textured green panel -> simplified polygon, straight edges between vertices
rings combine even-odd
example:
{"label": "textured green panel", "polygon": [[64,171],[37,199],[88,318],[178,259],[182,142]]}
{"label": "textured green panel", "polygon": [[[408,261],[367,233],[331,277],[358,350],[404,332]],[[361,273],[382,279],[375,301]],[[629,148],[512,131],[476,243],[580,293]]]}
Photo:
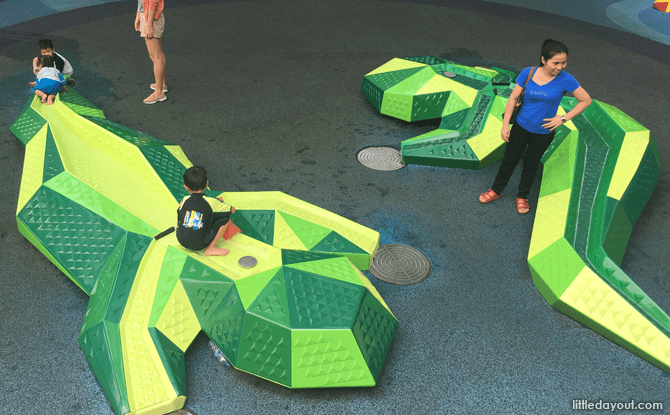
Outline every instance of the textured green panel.
{"label": "textured green panel", "polygon": [[440,118],[449,98],[451,91],[444,91],[444,92],[415,95],[413,97],[412,106],[411,121],[416,121]]}
{"label": "textured green panel", "polygon": [[603,110],[609,114],[613,121],[617,124],[626,132],[644,131],[648,129],[637,122],[617,108],[605,103],[598,101],[598,103]]}
{"label": "textured green panel", "polygon": [[112,253],[124,234],[124,230],[94,213],[82,207],[49,188],[42,186],[33,196],[19,213],[18,217],[63,267],[68,270],[69,274],[86,293],[90,295],[103,265]]}
{"label": "textured green panel", "polygon": [[148,329],[153,340],[161,360],[169,378],[176,392],[177,396],[186,396],[186,385],[185,362],[184,353],[170,340],[159,330],[153,327]]}
{"label": "textured green panel", "polygon": [[405,69],[397,71],[386,72],[382,73],[365,76],[366,79],[382,91],[384,91],[396,85],[420,71],[427,68],[421,65],[420,67]]}
{"label": "textured green panel", "polygon": [[456,141],[458,142],[429,145],[423,147],[406,149],[402,147],[402,158],[404,163],[443,167],[478,169],[480,168],[480,161],[467,142]]}
{"label": "textured green panel", "polygon": [[331,233],[332,230],[314,223],[280,211],[281,216],[286,222],[294,233],[301,241],[307,249],[310,249],[316,245]]}
{"label": "textured green panel", "polygon": [[233,280],[204,264],[192,257],[188,256],[186,259],[183,269],[180,276],[181,279],[185,279],[203,282],[221,282],[232,283]]}
{"label": "textured green panel", "polygon": [[[599,101],[593,101],[591,105],[584,110],[583,114],[588,120],[590,124],[595,130],[597,134],[603,140],[610,146],[620,148],[625,136],[625,132],[603,108]],[[582,128],[575,123],[580,132],[582,132]]]}
{"label": "textured green panel", "polygon": [[163,146],[144,146],[139,148],[149,163],[176,200],[179,201],[190,194],[185,190],[183,175],[187,168],[180,162]]}
{"label": "textured green panel", "polygon": [[148,236],[156,235],[159,231],[117,204],[91,187],[76,178],[67,172],[64,172],[48,181],[45,185],[85,208],[126,230]]}
{"label": "textured green panel", "polygon": [[85,107],[91,109],[97,109],[97,107],[73,89],[69,89],[68,91],[63,93],[59,94],[59,98],[61,102],[68,104],[74,104],[78,106]]}
{"label": "textured green panel", "polygon": [[76,113],[83,116],[88,116],[100,118],[104,118],[104,114],[102,110],[95,108],[90,108],[92,107],[78,105],[71,103],[66,102],[63,104]]}
{"label": "textured green panel", "polygon": [[273,245],[274,227],[274,222],[275,210],[236,210],[231,218],[240,229],[243,234],[270,245]]}
{"label": "textured green panel", "polygon": [[282,261],[283,265],[314,261],[322,259],[333,258],[340,256],[336,254],[320,253],[305,251],[293,250],[282,249]]}
{"label": "textured green panel", "polygon": [[248,312],[256,315],[289,328],[290,326],[290,319],[288,305],[287,295],[283,270],[280,270],[268,283],[248,308]]}
{"label": "textured green panel", "polygon": [[[116,348],[110,345],[120,337],[118,325],[102,321],[79,335],[79,344],[92,370],[117,414],[124,414],[130,412],[124,374],[122,366],[122,357],[120,347]],[[112,333],[116,331],[116,336]]]}
{"label": "textured green panel", "polygon": [[46,120],[30,107],[31,100],[29,100],[26,106],[15,122],[11,125],[10,130],[21,142],[25,147],[28,143],[46,123]]}
{"label": "textured green panel", "polygon": [[[577,219],[579,212],[580,197],[582,190],[582,178],[584,173],[586,153],[586,144],[582,138],[583,134],[580,130],[575,151],[575,164],[573,168],[573,179],[571,189],[571,193],[566,223],[565,238],[570,244],[574,244],[577,225]],[[573,121],[578,120],[581,116],[581,115],[572,120]]]}
{"label": "textured green panel", "polygon": [[354,284],[364,286],[360,273],[346,257],[330,258],[287,265],[294,269],[300,270],[345,282]]}
{"label": "textured green panel", "polygon": [[293,388],[374,386],[375,382],[370,373],[367,363],[359,349],[351,330],[292,330],[292,366]]}
{"label": "textured green panel", "polygon": [[384,98],[382,104],[381,113],[386,115],[406,121],[411,121],[411,113],[413,96],[411,93],[403,92],[395,92],[385,91]]}
{"label": "textured green panel", "polygon": [[643,156],[638,169],[634,175],[628,187],[621,198],[621,204],[631,223],[634,224],[640,216],[661,176],[658,152],[658,145],[651,137],[649,145]]}
{"label": "textured green panel", "polygon": [[490,83],[491,77],[477,73],[472,71],[472,69],[467,67],[450,63],[443,63],[445,64],[432,65],[431,67],[437,74],[443,74],[445,71],[454,73],[457,76],[449,77],[449,79],[476,90],[482,90]]}
{"label": "textured green panel", "polygon": [[571,188],[573,183],[574,167],[574,160],[576,153],[576,142],[579,138],[576,132],[575,132],[567,138],[563,139],[558,147],[554,149],[551,158],[544,163],[540,193],[540,197],[553,194]]}
{"label": "textured green panel", "polygon": [[435,76],[435,71],[428,67],[422,67],[420,70],[392,86],[392,87],[385,90],[384,101],[382,108],[383,110],[385,105],[386,100],[390,93],[401,95],[406,95],[410,97],[410,106],[411,102],[412,96],[417,92],[430,80]]}
{"label": "textured green panel", "polygon": [[440,124],[439,129],[448,130],[459,130],[464,124],[470,112],[470,108],[467,108],[448,115],[443,118]]}
{"label": "textured green panel", "polygon": [[286,386],[291,387],[291,341],[289,329],[253,315],[247,314],[244,321],[244,327],[239,349],[239,354],[236,367],[240,369]]}
{"label": "textured green panel", "polygon": [[74,279],[67,271],[53,256],[22,222],[19,217],[17,219],[17,224],[19,232],[45,256],[51,262],[78,286],[77,280]]}
{"label": "textured green panel", "polygon": [[105,320],[119,324],[141,261],[145,253],[153,239],[148,237],[133,233],[128,232],[126,238],[124,249],[117,276],[105,316]]}
{"label": "textured green panel", "polygon": [[89,116],[83,116],[88,120],[109,131],[120,138],[133,144],[138,147],[142,147],[160,145],[171,145],[167,142],[137,131],[111,121],[101,118]]}
{"label": "textured green panel", "polygon": [[292,328],[317,329],[350,329],[358,312],[362,296],[367,291],[364,287],[284,266],[284,273],[288,294],[288,301]]}
{"label": "textured green panel", "polygon": [[370,292],[366,290],[352,330],[373,377],[376,381],[378,378],[395,333],[399,323],[378,300]]}
{"label": "textured green panel", "polygon": [[151,314],[148,327],[154,327],[157,323],[179,279],[188,256],[172,246],[168,246],[162,263],[154,297]]}
{"label": "textured green panel", "polygon": [[103,320],[109,304],[113,286],[122,256],[125,239],[125,235],[118,244],[116,248],[105,264],[98,278],[89,300],[81,331],[82,333]]}
{"label": "textured green panel", "polygon": [[366,269],[369,267],[370,259],[370,255],[365,251],[336,232],[334,231],[309,250],[313,252],[334,253],[347,257],[358,269]]}
{"label": "textured green panel", "polygon": [[[602,242],[602,246],[608,255],[615,263],[620,265],[622,261],[630,235],[632,231],[633,227],[622,207],[617,200],[607,197],[607,209],[604,226],[605,231]],[[613,204],[614,210],[611,212]]]}
{"label": "textured green panel", "polygon": [[231,282],[206,282],[182,279],[182,283],[191,304],[201,326],[206,323],[211,315],[215,310],[217,305],[222,301],[225,296],[235,283]]}
{"label": "textured green panel", "polygon": [[47,132],[45,152],[45,158],[43,172],[43,182],[45,182],[61,173],[64,169],[62,161],[52,134],[51,128],[47,126]]}
{"label": "textured green panel", "polygon": [[574,135],[578,135],[578,132],[571,130],[567,127],[562,125],[556,129],[556,133],[553,140],[548,148],[545,152],[541,159],[541,163],[545,164],[556,150],[560,147],[563,142],[569,137],[571,133]]}
{"label": "textured green panel", "polygon": [[549,304],[551,305],[555,303],[574,280],[585,265],[583,261],[565,239],[561,238],[539,253],[528,260],[528,261],[534,284]]}
{"label": "textured green panel", "polygon": [[422,63],[429,65],[433,65],[447,63],[448,61],[444,59],[433,56],[419,56],[415,57],[407,57],[401,58],[410,61]]}
{"label": "textured green panel", "polygon": [[383,101],[384,91],[380,87],[376,85],[372,82],[366,77],[364,77],[361,88],[361,91],[364,95],[377,110],[381,112],[381,106]]}
{"label": "textured green panel", "polygon": [[224,354],[233,366],[237,367],[238,355],[239,348],[245,317],[245,311],[237,289],[233,286],[226,294],[221,302],[219,302],[208,321],[200,325],[208,336]]}
{"label": "textured green panel", "polygon": [[235,281],[235,284],[243,304],[247,308],[249,307],[265,287],[270,280],[276,275],[278,271],[281,271],[281,267],[276,267],[248,277]]}

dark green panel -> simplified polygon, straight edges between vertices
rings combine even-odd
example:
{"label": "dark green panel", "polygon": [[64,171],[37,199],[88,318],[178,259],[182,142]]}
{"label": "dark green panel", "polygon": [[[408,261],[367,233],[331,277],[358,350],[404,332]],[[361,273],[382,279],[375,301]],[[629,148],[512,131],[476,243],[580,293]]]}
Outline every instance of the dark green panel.
{"label": "dark green panel", "polygon": [[[582,181],[584,173],[585,160],[586,156],[586,146],[584,142],[581,138],[582,134],[580,130],[579,135],[580,139],[577,142],[576,151],[574,172],[567,217],[566,221],[565,238],[570,245],[574,245],[577,226],[577,219],[579,212],[579,207],[582,190]],[[573,121],[580,119],[581,115],[573,119]]]}
{"label": "dark green panel", "polygon": [[283,271],[279,270],[275,276],[271,279],[248,308],[248,312],[283,326],[290,328],[290,319],[284,275]]}
{"label": "dark green panel", "polygon": [[21,142],[25,147],[40,129],[46,124],[46,120],[30,107],[33,99],[32,96],[28,101],[26,106],[19,116],[9,129]]}
{"label": "dark green panel", "polygon": [[442,120],[440,124],[439,129],[455,130],[459,130],[464,124],[470,112],[471,108],[467,108],[445,116]]}
{"label": "dark green panel", "polygon": [[64,169],[61,158],[59,153],[50,127],[47,127],[47,137],[45,151],[45,156],[43,172],[43,183],[63,172]]}
{"label": "dark green panel", "polygon": [[291,321],[291,327],[295,329],[351,329],[356,318],[362,297],[366,290],[363,286],[361,286],[284,266],[284,273],[288,294],[288,299]]}
{"label": "dark green panel", "polygon": [[646,150],[641,161],[638,169],[634,175],[628,187],[625,191],[621,199],[621,204],[631,223],[634,224],[640,216],[661,176],[658,152],[658,146],[656,142],[650,138],[649,145]]}
{"label": "dark green panel", "polygon": [[[123,358],[120,348],[110,347],[110,341],[120,337],[118,325],[107,323],[101,321],[89,329],[81,333],[78,340],[80,346],[91,368],[112,406],[117,414],[126,414],[130,411],[123,370],[122,365]],[[110,331],[116,331],[117,336],[111,335]]]}
{"label": "dark green panel", "polygon": [[185,166],[163,146],[141,146],[140,150],[176,200],[180,201],[189,194],[184,187],[184,182],[183,175],[186,170]]}
{"label": "dark green panel", "polygon": [[305,251],[293,250],[282,249],[282,264],[287,265],[297,263],[314,261],[322,259],[326,259],[335,257],[339,257],[341,255],[334,254],[322,253]]}
{"label": "dark green panel", "polygon": [[591,105],[584,110],[583,114],[600,137],[608,146],[613,147],[620,148],[625,136],[625,132],[607,112],[602,107],[597,101],[593,101]]}
{"label": "dark green panel", "polygon": [[439,118],[441,117],[450,95],[450,91],[445,91],[441,92],[418,95],[414,95],[413,99],[411,121],[418,121]]}
{"label": "dark green panel", "polygon": [[214,312],[210,314],[210,318],[203,324],[201,324],[202,329],[224,354],[233,366],[237,367],[238,355],[241,337],[245,318],[245,311],[236,287],[232,287],[217,305]]}
{"label": "dark green panel", "polygon": [[184,353],[177,346],[155,327],[150,327],[149,332],[153,340],[161,360],[169,378],[176,392],[177,396],[186,396],[186,385],[185,362]]}
{"label": "dark green panel", "polygon": [[181,278],[181,281],[191,304],[201,326],[206,322],[227,293],[234,286],[234,282],[206,282],[190,280]]}
{"label": "dark green panel", "polygon": [[130,232],[127,235],[123,253],[118,272],[114,285],[105,317],[105,320],[119,324],[135,278],[144,254],[153,240],[152,238]]}
{"label": "dark green panel", "polygon": [[275,212],[275,210],[236,210],[235,213],[230,217],[233,221],[240,229],[243,234],[269,245],[273,244]]}
{"label": "dark green panel", "polygon": [[84,208],[58,193],[42,185],[18,214],[19,218],[25,225],[86,293],[90,295],[103,266],[122,238],[125,231],[111,222]]}
{"label": "dark green panel", "polygon": [[403,59],[410,61],[422,63],[429,65],[434,65],[446,63],[448,62],[447,60],[433,56],[418,56],[416,57],[404,57]]}
{"label": "dark green panel", "polygon": [[398,322],[374,296],[370,292],[366,290],[365,294],[353,327],[353,333],[365,359],[369,367],[371,373],[376,382],[378,378],[395,333],[398,326]]}
{"label": "dark green panel", "polygon": [[363,78],[366,79],[382,91],[385,91],[427,67],[423,66],[420,66],[418,67],[405,69],[368,75]]}
{"label": "dark green panel", "polygon": [[361,88],[361,91],[364,95],[377,110],[377,111],[381,112],[381,107],[384,95],[384,91],[380,87],[376,85],[368,79],[364,77]]}
{"label": "dark green panel", "polygon": [[545,164],[546,162],[551,156],[554,152],[562,143],[572,130],[565,126],[561,125],[556,129],[556,133],[553,139],[551,144],[545,152],[541,159],[541,163]]}
{"label": "dark green panel", "polygon": [[605,231],[602,242],[602,246],[608,255],[616,264],[620,265],[622,261],[628,242],[633,227],[620,204],[617,200],[607,197],[607,206],[605,218]]}
{"label": "dark green panel", "polygon": [[359,254],[366,254],[368,253],[336,232],[334,230],[313,247],[310,251],[315,252],[333,253],[344,254],[348,253]]}
{"label": "dark green panel", "polygon": [[239,350],[239,354],[236,367],[243,370],[286,386],[291,387],[291,338],[290,329],[256,316],[247,314],[244,321],[244,328]]}
{"label": "dark green panel", "polygon": [[59,94],[59,98],[61,102],[68,104],[75,104],[75,105],[92,109],[98,109],[97,107],[73,89],[68,89],[68,91]]}
{"label": "dark green panel", "polygon": [[197,260],[197,259],[188,256],[184,264],[180,277],[181,279],[185,279],[204,282],[217,282],[232,283],[233,280]]}
{"label": "dark green panel", "polygon": [[90,116],[84,116],[84,117],[122,139],[131,143],[139,147],[162,145],[171,145],[167,142],[137,131],[106,119]]}

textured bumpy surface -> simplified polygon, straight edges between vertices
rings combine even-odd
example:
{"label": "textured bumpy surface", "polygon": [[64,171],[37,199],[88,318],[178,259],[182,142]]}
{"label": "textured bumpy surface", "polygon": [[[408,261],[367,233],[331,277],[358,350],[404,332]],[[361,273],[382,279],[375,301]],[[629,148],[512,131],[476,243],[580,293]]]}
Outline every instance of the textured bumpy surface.
{"label": "textured bumpy surface", "polygon": [[[660,157],[658,147],[647,129],[614,107],[595,100],[583,113],[559,128],[552,144],[543,157],[544,169],[536,216],[527,260],[535,285],[550,305],[662,369],[670,373],[670,318],[621,270],[620,266],[630,234],[660,177]],[[432,57],[393,59],[364,77],[362,90],[375,107],[385,114],[409,121],[443,116],[441,129],[402,143],[405,162],[445,166],[479,168],[499,158],[504,150],[499,134],[502,125],[500,117],[510,91],[509,87],[497,94],[490,93],[497,79],[512,80],[512,76],[494,68],[495,72],[461,66]],[[575,107],[576,99],[565,97],[557,112],[562,115]],[[440,75],[444,68],[456,74]]]}
{"label": "textured bumpy surface", "polygon": [[[32,97],[10,129],[27,148],[16,216],[20,232],[90,297],[78,342],[117,414],[164,414],[183,407],[186,397],[184,352],[202,329],[236,368],[291,388],[371,386],[376,383],[399,322],[361,270],[367,270],[378,247],[379,233],[280,192],[230,193],[207,191],[212,196],[220,195],[237,209],[232,218],[243,232],[224,243],[231,253],[224,257],[210,257],[181,247],[173,234],[156,240],[152,237],[175,224],[178,201],[185,195],[182,174],[191,164],[180,148],[105,119],[102,112],[73,90],[59,95],[54,105],[47,106]],[[257,263],[252,269],[239,266],[239,259],[246,256],[256,257]]]}

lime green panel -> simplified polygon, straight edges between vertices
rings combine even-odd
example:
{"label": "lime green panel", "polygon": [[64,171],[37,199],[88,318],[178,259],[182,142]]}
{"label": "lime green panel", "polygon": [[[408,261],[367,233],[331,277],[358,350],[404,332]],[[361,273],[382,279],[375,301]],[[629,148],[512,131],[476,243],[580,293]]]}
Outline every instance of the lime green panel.
{"label": "lime green panel", "polygon": [[382,103],[381,109],[380,113],[409,122],[411,121],[413,97],[412,94],[404,93],[397,93],[385,92]]}
{"label": "lime green panel", "polygon": [[313,247],[325,237],[332,232],[332,230],[314,223],[283,212],[278,212],[286,222],[295,234],[302,242],[308,250]]}
{"label": "lime green panel", "polygon": [[[158,329],[178,347],[183,351],[185,351],[199,332],[201,328],[199,321],[181,280],[177,283],[162,313],[155,326]],[[231,281],[229,286],[233,286]]]}
{"label": "lime green panel", "polygon": [[183,253],[169,245],[162,263],[156,290],[153,302],[151,315],[149,321],[148,327],[154,327],[160,316],[178,281],[183,269],[185,263],[188,257]]}
{"label": "lime green panel", "polygon": [[307,249],[302,242],[284,219],[282,215],[275,215],[274,220],[273,245],[278,248],[284,249],[303,250]]}
{"label": "lime green panel", "polygon": [[126,230],[132,232],[147,236],[154,236],[160,232],[142,220],[132,214],[89,186],[68,173],[64,172],[45,183],[45,186],[59,193],[67,198],[113,223]]}
{"label": "lime green panel", "polygon": [[[426,67],[400,82],[385,91],[384,98],[385,101],[388,94],[413,95],[422,89],[422,87],[428,83],[436,74],[432,68]],[[430,93],[435,91],[426,91]]]}
{"label": "lime green panel", "polygon": [[277,273],[281,269],[277,267],[265,271],[236,281],[235,284],[242,302],[247,309],[267,284]]}
{"label": "lime green panel", "polygon": [[236,367],[240,369],[291,388],[291,331],[287,328],[259,317],[247,313],[244,320],[244,327],[240,342],[239,351]]}
{"label": "lime green panel", "polygon": [[46,144],[48,125],[45,125],[26,146],[23,170],[17,208],[17,214],[33,196],[43,183],[43,176]]}
{"label": "lime green panel", "polygon": [[556,301],[563,293],[585,266],[583,261],[575,251],[564,238],[560,239],[529,259],[528,261],[534,284],[549,304],[553,305]]}
{"label": "lime green panel", "polygon": [[346,282],[363,286],[364,284],[359,275],[357,270],[346,257],[337,257],[305,262],[295,263],[288,265],[289,267],[332,278]]}
{"label": "lime green panel", "polygon": [[419,72],[427,68],[424,64],[420,67],[417,67],[387,72],[371,74],[365,76],[363,79],[371,84],[368,89],[372,88],[373,86],[377,89],[382,92],[382,93]]}
{"label": "lime green panel", "polygon": [[292,348],[292,388],[337,387],[370,386],[375,385],[375,381],[351,331],[347,330],[292,330],[291,334]]}
{"label": "lime green panel", "polygon": [[166,145],[164,146],[184,167],[189,168],[194,165],[192,164],[183,151],[180,146],[174,145]]}
{"label": "lime green panel", "polygon": [[630,132],[643,131],[648,129],[617,108],[603,102],[598,101],[598,103],[602,108],[625,132]]}
{"label": "lime green panel", "polygon": [[478,160],[485,160],[489,155],[498,151],[502,151],[502,147],[505,145],[505,141],[501,139],[500,133],[502,126],[502,122],[495,117],[490,115],[487,116],[486,122],[481,132],[473,137],[466,140]]}
{"label": "lime green panel", "polygon": [[541,252],[559,239],[563,237],[565,230],[571,191],[570,189],[538,198],[537,211],[533,227],[528,256],[529,259]]}
{"label": "lime green panel", "polygon": [[465,109],[469,109],[472,105],[468,105],[461,97],[459,97],[457,92],[455,93],[451,93],[448,100],[447,104],[443,110],[442,117],[444,117],[451,114],[456,113]]}
{"label": "lime green panel", "polygon": [[267,284],[248,308],[247,315],[252,314],[287,328],[291,328],[287,295],[283,270],[279,270],[276,274]]}
{"label": "lime green panel", "polygon": [[409,61],[404,59],[395,58],[381,66],[367,74],[366,76],[370,76],[376,74],[398,71],[411,68],[425,68],[427,65],[423,63]]}
{"label": "lime green panel", "polygon": [[153,168],[156,173],[173,196],[177,202],[181,201],[184,197],[189,195],[184,186],[184,182],[183,175],[186,169],[172,154],[172,153],[162,146],[148,146],[139,148],[146,159]]}
{"label": "lime green panel", "polygon": [[577,131],[572,131],[568,135],[554,151],[551,156],[544,164],[540,193],[540,197],[542,197],[566,190],[571,188],[574,175],[575,163],[575,159],[577,151],[577,142],[579,138]]}
{"label": "lime green panel", "polygon": [[490,114],[500,121],[502,123],[503,119],[503,115],[508,99],[497,95],[494,99],[491,109]]}
{"label": "lime green panel", "polygon": [[403,141],[402,144],[406,143],[423,140],[423,139],[438,138],[439,138],[455,131],[456,130],[442,129],[438,129],[429,132],[409,139]]}
{"label": "lime green panel", "polygon": [[[88,120],[111,133],[114,136],[122,139],[138,147],[154,146],[159,145],[165,145],[173,155],[177,150],[181,151],[178,146],[169,145],[170,143],[137,131],[106,119],[87,116],[83,116],[84,119]],[[174,156],[181,160],[178,156]]]}
{"label": "lime green panel", "polygon": [[627,133],[624,139],[608,190],[607,196],[615,199],[620,200],[638,169],[641,161],[649,144],[650,137],[648,130],[636,132]]}
{"label": "lime green panel", "polygon": [[435,74],[434,71],[432,77],[427,80],[419,90],[415,92],[415,96],[432,94],[439,93],[444,93],[446,94],[445,98],[448,98],[448,93],[450,92],[450,88],[451,84],[448,79],[441,75]]}

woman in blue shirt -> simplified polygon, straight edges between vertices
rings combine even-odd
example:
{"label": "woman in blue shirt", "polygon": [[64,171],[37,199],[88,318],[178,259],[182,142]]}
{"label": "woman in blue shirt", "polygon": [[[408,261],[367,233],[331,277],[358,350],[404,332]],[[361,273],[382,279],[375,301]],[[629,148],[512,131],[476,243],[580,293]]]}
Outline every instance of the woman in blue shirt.
{"label": "woman in blue shirt", "polygon": [[[480,203],[487,203],[500,198],[515,168],[522,156],[524,160],[521,178],[518,189],[516,202],[518,214],[525,214],[529,212],[528,196],[542,156],[553,140],[556,128],[578,115],[591,104],[591,98],[570,73],[563,71],[567,64],[568,48],[561,42],[548,39],[543,44],[541,51],[541,63],[527,83],[523,102],[515,123],[510,131],[509,122],[516,103],[522,92],[524,84],[528,78],[531,68],[524,69],[518,77],[505,109],[501,138],[508,142],[500,168],[491,188],[479,196]],[[557,115],[558,107],[565,93],[571,93],[579,102],[572,110],[563,116]]]}

